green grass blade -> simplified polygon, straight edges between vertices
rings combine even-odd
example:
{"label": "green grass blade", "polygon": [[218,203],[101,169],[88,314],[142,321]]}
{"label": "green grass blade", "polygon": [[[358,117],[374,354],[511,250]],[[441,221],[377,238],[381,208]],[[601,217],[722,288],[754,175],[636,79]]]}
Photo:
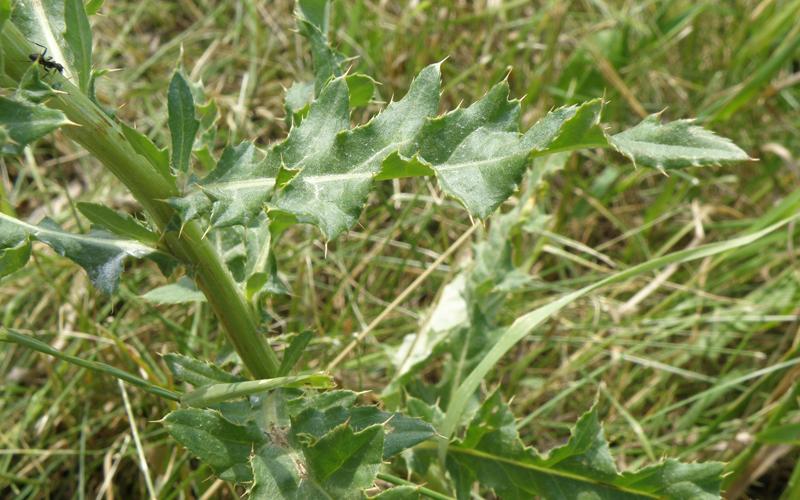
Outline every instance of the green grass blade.
{"label": "green grass blade", "polygon": [[445,437],[440,444],[440,454],[444,456],[449,438],[453,436],[468,401],[483,379],[509,350],[538,326],[573,302],[606,285],[619,282],[674,263],[683,263],[728,251],[750,244],[791,222],[800,216],[796,215],[754,233],[725,241],[710,244],[669,254],[640,264],[610,276],[559,298],[518,318],[502,335],[494,346],[479,364],[466,378],[457,389],[447,411],[440,433]]}
{"label": "green grass blade", "polygon": [[177,393],[161,387],[141,378],[103,363],[85,360],[62,352],[33,337],[8,329],[1,329],[0,334],[0,342],[11,342],[54,357],[70,363],[96,372],[103,373],[127,382],[148,392],[173,401],[179,401],[180,397]]}

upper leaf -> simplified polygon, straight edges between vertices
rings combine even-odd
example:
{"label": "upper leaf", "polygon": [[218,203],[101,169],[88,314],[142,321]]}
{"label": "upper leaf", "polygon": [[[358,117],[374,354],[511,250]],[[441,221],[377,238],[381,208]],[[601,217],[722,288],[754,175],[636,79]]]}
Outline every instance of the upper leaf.
{"label": "upper leaf", "polygon": [[[366,125],[350,129],[349,114],[351,91],[348,78],[341,75],[341,57],[329,47],[325,30],[328,2],[315,1],[297,6],[301,32],[311,41],[317,78],[314,90],[309,85],[293,86],[286,98],[292,113],[308,114],[300,124],[292,128],[287,140],[269,149],[264,169],[235,168],[235,183],[230,173],[219,175],[215,193],[205,200],[199,193],[202,184],[173,203],[181,208],[187,220],[209,212],[216,199],[216,212],[227,215],[211,222],[244,223],[264,205],[292,215],[294,221],[315,223],[329,240],[355,224],[374,180],[434,174],[444,192],[462,202],[472,215],[484,219],[515,191],[532,157],[590,148],[612,146],[638,163],[665,168],[747,159],[745,153],[728,141],[684,121],[661,126],[653,116],[630,130],[609,138],[600,124],[603,101],[598,99],[552,110],[523,134],[518,131],[519,102],[508,99],[508,85],[502,81],[471,106],[437,117],[440,72],[438,64],[424,68],[402,100],[391,104]],[[243,187],[256,194],[244,193]]]}
{"label": "upper leaf", "polygon": [[[294,215],[301,221],[309,221],[318,225],[327,239],[331,239],[350,227],[355,223],[365,203],[374,177],[380,170],[383,160],[392,153],[410,154],[413,150],[413,142],[427,117],[435,113],[438,103],[440,74],[439,65],[431,65],[422,71],[414,81],[407,95],[400,101],[391,103],[386,110],[361,127],[337,134],[334,141],[325,150],[300,166],[294,166],[284,160],[287,166],[298,171],[275,201],[276,207]],[[325,89],[301,128],[311,119],[315,110],[325,108],[327,94],[334,91],[339,94],[346,114],[347,92],[345,82],[340,79],[334,81]]]}
{"label": "upper leaf", "polygon": [[731,141],[701,127],[694,125],[692,120],[680,120],[664,124],[660,122],[659,115],[651,115],[635,127],[609,137],[609,141],[617,151],[629,158],[634,163],[661,169],[668,169],[684,167],[688,165],[694,166],[715,165],[724,162],[745,161],[750,159],[748,155]]}

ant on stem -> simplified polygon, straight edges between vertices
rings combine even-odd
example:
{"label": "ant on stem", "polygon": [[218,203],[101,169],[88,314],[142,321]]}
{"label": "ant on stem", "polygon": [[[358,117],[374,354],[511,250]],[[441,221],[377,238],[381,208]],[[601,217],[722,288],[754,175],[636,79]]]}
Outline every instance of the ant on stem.
{"label": "ant on stem", "polygon": [[33,43],[44,49],[41,54],[37,53],[30,54],[28,57],[30,61],[35,62],[41,65],[48,72],[51,70],[55,70],[60,73],[63,73],[64,67],[60,64],[54,61],[52,57],[47,57],[47,47],[34,42]]}

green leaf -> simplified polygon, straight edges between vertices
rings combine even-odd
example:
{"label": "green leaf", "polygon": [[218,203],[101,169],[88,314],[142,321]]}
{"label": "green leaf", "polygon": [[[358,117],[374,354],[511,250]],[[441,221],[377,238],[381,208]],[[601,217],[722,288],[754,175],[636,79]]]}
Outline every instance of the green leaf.
{"label": "green leaf", "polygon": [[212,364],[187,356],[175,353],[170,353],[163,356],[164,360],[175,378],[193,385],[198,388],[219,383],[230,383],[243,381],[244,379],[238,376],[231,374]]}
{"label": "green leaf", "polygon": [[0,145],[0,154],[20,154],[25,146],[64,125],[71,123],[61,111],[25,101],[0,96],[0,125],[4,130],[6,138]]}
{"label": "green leaf", "polygon": [[[375,407],[352,407],[357,395],[351,391],[305,392],[294,399],[286,399],[300,391],[286,388],[291,385],[329,383],[330,377],[318,374],[214,385],[194,393],[205,392],[203,401],[194,400],[193,392],[185,395],[182,401],[194,404],[219,403],[216,410],[180,410],[169,415],[164,420],[169,432],[194,454],[211,465],[221,478],[239,482],[251,480],[242,460],[249,455],[253,481],[249,493],[251,498],[281,498],[292,499],[321,498],[363,498],[363,490],[372,486],[383,460],[434,435],[433,427],[423,421],[398,414],[384,412]],[[234,402],[219,402],[248,395],[248,400]],[[265,398],[260,392],[283,386]],[[276,414],[288,411],[289,419]]]}
{"label": "green leaf", "polygon": [[249,492],[249,499],[254,500],[306,500],[327,499],[332,498],[324,490],[308,477],[308,473],[303,464],[303,457],[299,452],[293,449],[279,446],[266,445],[253,455],[251,462],[254,478],[253,485]]}
{"label": "green leaf", "polygon": [[192,93],[188,83],[179,69],[173,74],[168,91],[168,123],[171,135],[172,144],[171,157],[171,167],[177,172],[187,172],[189,168],[195,137],[200,124],[195,115],[195,108]]}
{"label": "green leaf", "polygon": [[43,73],[37,65],[31,64],[23,75],[15,92],[13,98],[19,102],[30,104],[41,104],[57,94],[52,87],[41,78]]}
{"label": "green leaf", "polygon": [[208,176],[194,184],[196,190],[190,196],[169,200],[181,212],[184,222],[202,216],[208,216],[213,227],[225,227],[235,225],[247,225],[261,213],[265,203],[274,188],[279,169],[277,165],[267,163],[265,154],[249,142],[244,142],[235,147],[226,147],[216,167]]}
{"label": "green leaf", "polygon": [[96,15],[104,3],[104,0],[87,0],[85,7],[85,10],[88,15]]}
{"label": "green leaf", "polygon": [[520,317],[502,333],[490,350],[457,388],[448,407],[445,420],[439,432],[449,439],[454,433],[466,406],[485,377],[507,352],[534,329],[559,312],[568,305],[596,290],[606,285],[626,280],[673,263],[682,263],[717,254],[752,243],[796,219],[798,215],[781,221],[762,230],[736,238],[680,251],[650,260],[597,281],[585,287],[562,296]]}
{"label": "green leaf", "polygon": [[[335,78],[323,86],[317,99],[307,106],[314,95],[306,85],[295,102],[287,101],[290,112],[309,113],[298,125],[292,128],[286,140],[269,149],[264,168],[236,166],[213,172],[213,192],[203,197],[202,182],[182,197],[172,201],[187,220],[215,212],[212,223],[238,224],[250,222],[264,205],[273,211],[273,218],[317,225],[326,239],[331,239],[351,227],[357,220],[374,181],[435,174],[444,192],[462,202],[472,215],[485,218],[513,193],[533,158],[555,154],[563,161],[567,152],[585,148],[613,147],[629,153],[636,161],[644,161],[642,144],[631,140],[646,135],[650,144],[668,145],[675,140],[675,131],[685,128],[694,139],[714,137],[713,141],[698,143],[696,150],[708,146],[707,156],[724,162],[740,157],[741,151],[730,143],[696,127],[686,128],[685,122],[647,127],[647,122],[632,130],[609,139],[600,124],[603,103],[600,99],[552,110],[522,135],[518,130],[519,102],[508,100],[508,85],[503,81],[470,107],[434,117],[438,104],[440,70],[438,65],[431,65],[420,73],[405,98],[392,104],[365,125],[350,129],[348,115],[348,94],[344,78]],[[676,166],[698,161],[697,157],[688,157],[684,149],[661,147],[662,165]],[[719,143],[727,144],[738,152],[727,157],[718,154]],[[549,164],[539,161],[540,171]]]}
{"label": "green leaf", "polygon": [[[313,82],[294,82],[286,92],[285,100],[286,120],[289,125],[299,125],[306,116],[315,97]],[[352,108],[363,107],[370,103],[374,94],[376,83],[371,77],[361,74],[344,75],[348,87],[349,103]]]}
{"label": "green leaf", "polygon": [[295,82],[287,89],[284,100],[284,106],[286,113],[286,121],[289,126],[298,126],[308,113],[311,104],[315,98],[313,82]]}
{"label": "green leaf", "polygon": [[454,111],[432,121],[421,134],[420,157],[433,168],[444,192],[458,199],[472,215],[483,219],[489,215],[516,190],[529,163],[529,156],[533,153],[541,154],[605,144],[604,135],[598,124],[602,102],[598,100],[554,110],[533,126],[521,137],[517,131],[519,110],[518,101],[508,101],[508,86],[503,82],[494,87],[486,96],[468,108]]}
{"label": "green leaf", "polygon": [[190,82],[190,87],[192,91],[193,99],[196,104],[196,116],[199,122],[199,126],[197,136],[194,142],[193,149],[195,156],[204,168],[209,170],[214,168],[216,161],[213,156],[212,151],[216,148],[217,125],[217,121],[219,117],[219,111],[215,101],[206,95],[202,82]]}
{"label": "green leaf", "polygon": [[681,120],[662,124],[658,115],[651,115],[635,127],[610,137],[610,142],[616,150],[627,157],[634,163],[665,170],[690,166],[716,165],[725,162],[742,161],[751,160],[747,154],[727,138],[717,136],[712,132],[692,124],[692,120]]}
{"label": "green leaf", "polygon": [[244,482],[253,480],[252,470],[249,463],[251,454],[267,442],[265,435],[258,426],[253,423],[238,425],[228,421],[215,410],[190,408],[173,411],[164,418],[163,422],[169,434],[192,453],[210,466],[220,478],[229,481]]}
{"label": "green leaf", "polygon": [[17,229],[3,230],[1,221],[0,223],[0,278],[4,277],[22,268],[29,260],[31,252],[31,244],[25,232]]}
{"label": "green leaf", "polygon": [[383,458],[388,458],[399,453],[405,449],[409,448],[434,436],[434,430],[429,424],[419,419],[408,417],[399,413],[388,413],[371,406],[348,408],[341,406],[333,406],[321,412],[315,404],[293,418],[293,428],[295,432],[307,434],[320,438],[342,423],[347,422],[356,430],[361,430],[377,424],[386,425],[385,443],[383,449]]}
{"label": "green leaf", "polygon": [[66,26],[64,37],[72,53],[74,66],[78,77],[79,87],[84,93],[88,92],[92,69],[92,34],[87,14],[82,0],[64,0],[64,19]]}
{"label": "green leaf", "polygon": [[0,213],[0,243],[4,243],[0,250],[15,249],[16,264],[12,264],[11,269],[20,262],[21,257],[25,255],[25,251],[18,248],[23,244],[23,236],[46,243],[58,253],[69,258],[85,269],[94,285],[103,292],[111,294],[118,284],[123,262],[126,257],[142,258],[147,257],[163,265],[170,258],[153,248],[131,240],[122,240],[109,233],[102,231],[92,231],[87,234],[73,234],[65,232],[59,225],[50,219],[45,219],[38,227]]}
{"label": "green leaf", "polygon": [[115,234],[122,237],[134,239],[150,245],[156,245],[159,240],[159,236],[143,226],[128,214],[119,213],[103,205],[85,202],[78,202],[77,207],[82,214],[94,224]]}
{"label": "green leaf", "polygon": [[145,135],[122,122],[119,122],[124,135],[136,152],[141,155],[166,179],[171,183],[174,182],[174,177],[170,169],[169,160],[169,151],[165,148],[159,148]]}
{"label": "green leaf", "polygon": [[297,363],[302,356],[306,347],[315,335],[311,330],[306,330],[293,337],[291,342],[288,347],[284,352],[280,367],[278,374],[282,376],[287,375]]}
{"label": "green leaf", "polygon": [[359,108],[367,105],[371,101],[375,91],[376,82],[369,76],[362,74],[353,74],[351,75],[346,75],[345,78],[348,88],[349,98],[351,108]]}
{"label": "green leaf", "polygon": [[523,445],[516,430],[516,420],[496,391],[481,407],[469,426],[463,440],[450,448],[449,458],[456,464],[469,470],[483,487],[490,488],[501,498],[526,498],[541,497],[547,499],[579,498],[638,499],[662,498],[678,500],[687,499],[718,499],[723,468],[721,463],[690,464],[668,461],[636,471],[622,474],[617,471],[595,409],[584,414],[572,429],[569,441],[564,446],[551,450],[547,457]]}
{"label": "green leaf", "polygon": [[[438,65],[430,65],[420,73],[403,99],[389,105],[387,109],[363,126],[337,134],[332,144],[320,144],[320,155],[298,167],[286,162],[289,167],[296,168],[298,172],[276,198],[275,207],[294,215],[301,221],[318,225],[326,239],[331,239],[355,224],[365,202],[375,176],[380,172],[383,160],[392,153],[410,153],[413,149],[413,142],[428,117],[436,111],[439,96],[440,70]],[[318,109],[331,109],[331,114],[347,113],[347,87],[340,78],[327,86],[313,106],[309,116],[301,125],[305,125]],[[333,107],[331,93],[340,96],[335,102],[342,106],[341,110]]]}
{"label": "green leaf", "polygon": [[326,84],[332,78],[337,78],[343,76],[344,72],[342,66],[345,59],[343,55],[333,49],[328,43],[327,36],[321,31],[319,27],[308,21],[299,17],[297,23],[300,33],[310,42],[314,69],[314,83],[315,95],[319,95]]}
{"label": "green leaf", "polygon": [[330,4],[329,0],[298,0],[296,3],[296,10],[295,15],[299,18],[307,21],[318,29],[327,36],[330,14]]}
{"label": "green leaf", "polygon": [[162,286],[151,290],[141,296],[142,299],[148,302],[162,305],[171,304],[181,304],[193,302],[206,302],[207,299],[203,293],[197,289],[193,281],[186,277],[182,277],[177,282]]}
{"label": "green leaf", "polygon": [[352,427],[345,423],[335,428],[324,436],[302,449],[309,468],[309,472],[324,491],[336,499],[361,498],[360,490],[371,486],[381,465],[384,431],[383,425],[374,425],[355,432]]}

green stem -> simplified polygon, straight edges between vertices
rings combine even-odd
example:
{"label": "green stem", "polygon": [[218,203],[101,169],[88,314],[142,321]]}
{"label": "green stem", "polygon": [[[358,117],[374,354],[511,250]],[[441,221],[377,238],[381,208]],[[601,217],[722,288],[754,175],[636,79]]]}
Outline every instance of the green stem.
{"label": "green stem", "polygon": [[[49,100],[47,105],[63,112],[77,126],[66,126],[62,129],[64,134],[77,142],[104,164],[131,192],[161,231],[167,248],[195,272],[198,286],[205,295],[227,333],[229,339],[251,373],[258,378],[271,378],[277,375],[279,364],[277,357],[257,328],[251,309],[220,257],[195,223],[187,223],[180,232],[167,229],[175,216],[175,212],[164,200],[180,195],[176,185],[165,178],[142,156],[135,152],[117,124],[75,86],[58,74],[54,73],[47,77],[57,80],[63,93]],[[7,74],[18,80],[30,66],[27,55],[35,51],[15,26],[8,22],[0,35],[5,56]]]}

